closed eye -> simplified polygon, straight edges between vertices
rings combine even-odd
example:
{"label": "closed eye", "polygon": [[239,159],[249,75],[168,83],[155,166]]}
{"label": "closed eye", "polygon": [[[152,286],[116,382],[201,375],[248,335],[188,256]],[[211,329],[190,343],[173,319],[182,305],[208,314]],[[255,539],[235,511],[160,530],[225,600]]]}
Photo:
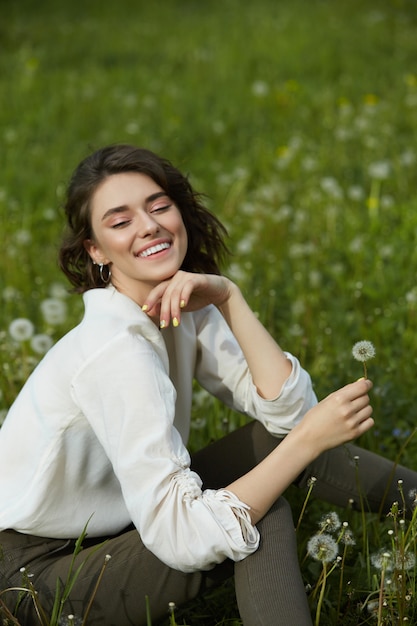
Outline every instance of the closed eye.
{"label": "closed eye", "polygon": [[131,220],[124,220],[119,222],[118,222],[112,225],[111,228],[114,229],[120,228],[129,224],[130,224]]}
{"label": "closed eye", "polygon": [[153,206],[150,211],[150,213],[157,213],[165,211],[171,208],[172,204],[167,204],[169,205],[157,206]]}

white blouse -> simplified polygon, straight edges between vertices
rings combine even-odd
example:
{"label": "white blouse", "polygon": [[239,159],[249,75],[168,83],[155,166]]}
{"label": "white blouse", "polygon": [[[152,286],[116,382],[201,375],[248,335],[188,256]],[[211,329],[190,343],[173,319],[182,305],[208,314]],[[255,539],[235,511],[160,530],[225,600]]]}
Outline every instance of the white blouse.
{"label": "white blouse", "polygon": [[133,522],[147,548],[170,567],[186,572],[208,569],[227,558],[239,560],[258,549],[259,531],[251,524],[247,506],[226,490],[203,490],[199,476],[190,470],[190,457],[186,447],[189,434],[193,378],[229,406],[261,421],[272,434],[286,435],[316,401],[310,378],[293,355],[287,354],[293,365],[292,372],[276,400],[265,400],[258,395],[239,345],[216,307],[210,306],[194,313],[183,313],[180,327],[160,331],[138,305],[111,287],[85,292],[85,315],[81,323],[61,339],[45,356],[28,380],[12,406],[0,431],[0,531],[10,527],[22,533],[55,538],[78,538],[87,522],[89,536],[105,536],[118,533]]}

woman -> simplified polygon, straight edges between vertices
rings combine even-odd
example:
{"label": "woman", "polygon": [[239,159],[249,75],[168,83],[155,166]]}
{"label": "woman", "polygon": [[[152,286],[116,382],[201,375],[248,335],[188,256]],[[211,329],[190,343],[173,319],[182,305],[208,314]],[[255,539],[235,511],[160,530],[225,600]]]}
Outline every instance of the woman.
{"label": "woman", "polygon": [[[345,448],[336,448],[366,432],[374,423],[368,393],[373,384],[365,379],[347,385],[317,404],[309,377],[294,356],[283,352],[253,314],[237,286],[219,272],[225,250],[223,226],[204,207],[186,178],[167,161],[148,151],[126,145],[114,145],[99,150],[80,163],[69,183],[66,206],[68,230],[60,251],[60,265],[77,292],[83,293],[86,309],[83,321],[52,348],[25,384],[0,431],[0,542],[5,557],[0,562],[0,588],[19,585],[23,565],[31,573],[42,604],[50,608],[58,577],[65,580],[76,540],[88,521],[88,537],[75,565],[88,558],[65,606],[66,614],[83,615],[106,553],[111,555],[88,620],[92,624],[146,624],[145,596],[149,596],[153,619],[165,615],[170,600],[180,606],[231,573],[233,561],[239,610],[245,626],[311,624],[311,619],[297,560],[293,523],[288,505],[281,495],[292,481],[303,486],[312,474],[318,478],[316,493],[342,506],[355,496],[355,473]],[[224,403],[255,418],[253,422],[193,456],[187,452],[193,378]],[[387,503],[396,498],[396,479],[416,485],[416,474],[400,467],[391,477],[392,464],[362,450],[363,488],[372,509],[378,507],[389,478],[393,480]],[[16,614],[25,625],[38,623],[30,597],[25,597]],[[101,550],[94,549],[104,538],[108,541]]]}

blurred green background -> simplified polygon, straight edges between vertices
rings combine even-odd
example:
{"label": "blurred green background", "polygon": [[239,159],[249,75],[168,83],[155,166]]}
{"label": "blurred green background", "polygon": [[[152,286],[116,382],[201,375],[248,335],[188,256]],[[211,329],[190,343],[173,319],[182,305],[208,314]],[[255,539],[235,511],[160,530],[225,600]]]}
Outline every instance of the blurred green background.
{"label": "blurred green background", "polygon": [[[416,280],[417,190],[417,3],[413,0],[168,0],[164,1],[122,0],[112,4],[96,0],[1,0],[0,41],[0,220],[2,251],[0,258],[0,407],[2,418],[29,371],[41,356],[30,341],[13,339],[8,326],[19,317],[31,321],[35,333],[56,339],[81,318],[81,298],[65,295],[65,281],[57,268],[56,255],[63,226],[61,206],[67,181],[76,164],[93,149],[108,143],[129,142],[155,150],[188,174],[194,187],[207,194],[207,204],[227,225],[234,254],[225,272],[238,282],[251,305],[283,348],[296,354],[311,373],[319,398],[362,374],[361,365],[353,360],[350,349],[357,340],[368,339],[375,345],[376,357],[367,367],[374,384],[375,429],[362,442],[371,448],[415,465],[416,442],[401,448],[414,428],[417,402],[417,289]],[[192,446],[200,446],[242,420],[197,392]],[[54,319],[45,315],[45,302],[61,302],[65,314]]]}
{"label": "blurred green background", "polygon": [[[63,223],[60,206],[67,181],[78,161],[100,145],[123,141],[142,145],[161,153],[190,175],[193,185],[208,194],[208,204],[229,226],[234,256],[230,270],[263,320],[285,348],[297,353],[313,374],[320,395],[359,372],[349,353],[352,342],[364,338],[374,341],[378,355],[369,373],[380,383],[381,410],[388,419],[414,422],[414,376],[417,354],[415,323],[417,292],[415,287],[417,74],[416,3],[410,0],[273,1],[197,0],[150,2],[123,0],[119,2],[2,0],[0,75],[0,219],[3,247],[0,263],[1,327],[5,332],[12,318],[29,317],[39,328],[43,321],[38,306],[54,282],[64,282],[56,267],[56,252]],[[69,314],[67,327],[75,321]]]}

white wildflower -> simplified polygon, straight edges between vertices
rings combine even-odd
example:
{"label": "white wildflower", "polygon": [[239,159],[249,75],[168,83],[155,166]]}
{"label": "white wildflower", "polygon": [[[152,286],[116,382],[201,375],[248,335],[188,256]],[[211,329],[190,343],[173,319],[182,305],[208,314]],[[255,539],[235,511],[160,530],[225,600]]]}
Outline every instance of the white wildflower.
{"label": "white wildflower", "polygon": [[59,325],[65,321],[66,313],[67,309],[66,304],[63,300],[56,298],[47,298],[41,302],[40,308],[43,316],[46,322],[51,325]]}
{"label": "white wildflower", "polygon": [[30,344],[33,351],[38,354],[42,355],[46,353],[52,346],[53,342],[52,338],[48,335],[44,334],[37,334],[32,337]]}
{"label": "white wildflower", "polygon": [[365,191],[361,186],[357,185],[352,185],[348,188],[347,193],[348,197],[350,200],[360,202],[358,201],[363,201],[365,197]]}
{"label": "white wildflower", "polygon": [[383,549],[376,553],[371,556],[371,562],[374,567],[381,570],[388,571],[392,571],[394,567],[394,558],[391,552]]}
{"label": "white wildflower", "polygon": [[369,341],[364,340],[359,342],[355,343],[352,349],[352,355],[357,361],[364,362],[374,357],[376,353],[373,344]]}
{"label": "white wildflower", "polygon": [[396,550],[395,557],[395,567],[396,569],[408,571],[409,570],[414,569],[416,562],[416,557],[414,553],[409,551],[401,552]]}
{"label": "white wildflower", "polygon": [[368,168],[368,173],[371,178],[378,180],[384,180],[388,178],[390,174],[391,168],[389,162],[385,161],[379,161],[370,164]]}
{"label": "white wildflower", "polygon": [[259,80],[257,80],[252,84],[251,89],[253,94],[258,97],[262,97],[266,96],[269,92],[269,86],[266,82]]}
{"label": "white wildflower", "polygon": [[309,555],[323,563],[328,563],[334,561],[338,554],[338,545],[331,535],[327,533],[321,533],[315,535],[309,539],[307,546],[307,551]]}
{"label": "white wildflower", "polygon": [[334,532],[340,528],[341,524],[338,514],[335,512],[330,512],[330,513],[323,515],[319,523],[320,530],[326,530],[330,532]]}
{"label": "white wildflower", "polygon": [[12,338],[16,341],[20,341],[21,342],[29,339],[33,336],[34,332],[34,325],[29,319],[25,318],[17,318],[11,322],[9,326],[9,333]]}

